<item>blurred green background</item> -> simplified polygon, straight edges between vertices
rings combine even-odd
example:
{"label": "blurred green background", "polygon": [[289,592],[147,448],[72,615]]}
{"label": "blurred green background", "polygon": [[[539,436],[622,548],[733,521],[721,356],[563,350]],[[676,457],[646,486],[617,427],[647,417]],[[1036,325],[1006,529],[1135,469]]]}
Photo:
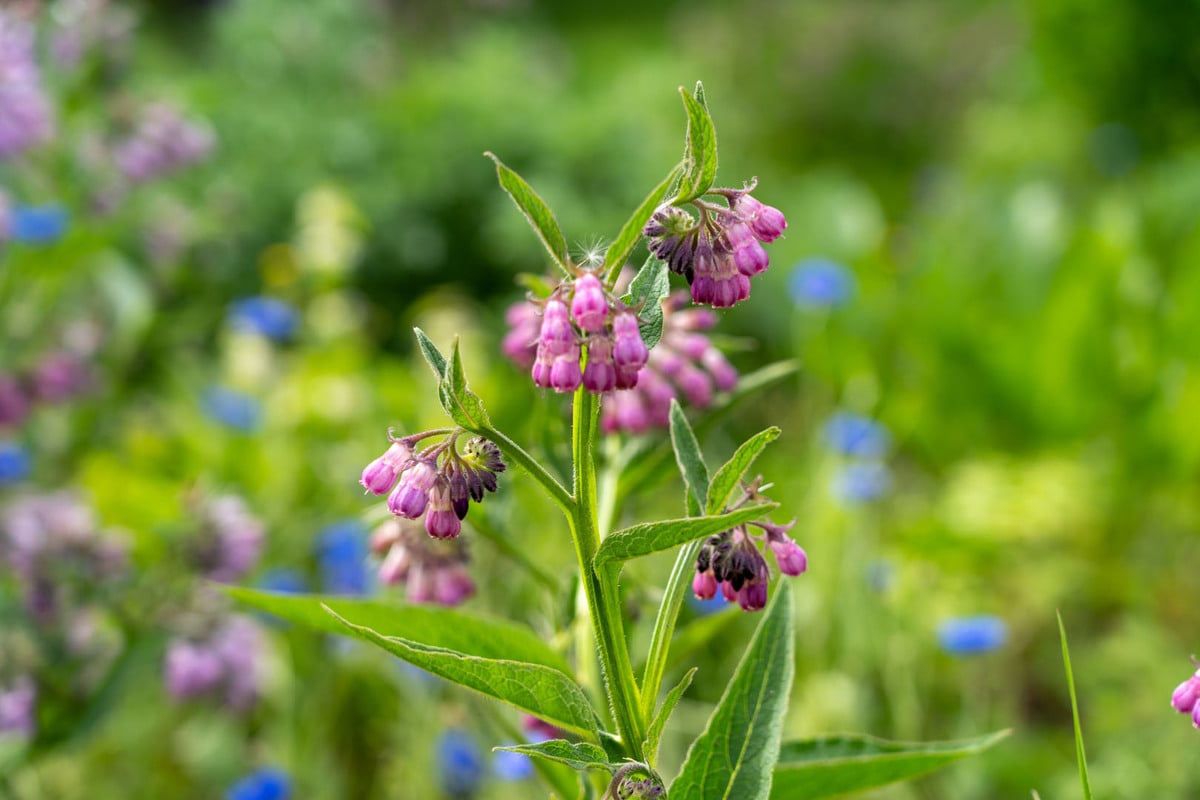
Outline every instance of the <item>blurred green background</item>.
{"label": "blurred green background", "polygon": [[[871,795],[886,798],[1079,797],[1055,610],[1067,624],[1097,798],[1187,797],[1200,791],[1196,733],[1166,703],[1196,645],[1200,503],[1200,6],[1191,2],[1110,0],[607,3],[224,0],[145,2],[108,6],[138,20],[119,58],[98,50],[75,72],[46,68],[59,126],[54,142],[0,164],[0,183],[17,203],[63,205],[71,225],[57,242],[0,244],[0,370],[26,370],[80,319],[103,329],[91,391],[75,403],[38,410],[0,437],[29,451],[30,474],[0,495],[76,486],[131,543],[132,591],[170,570],[173,536],[194,522],[184,499],[189,491],[238,493],[267,525],[266,553],[246,584],[284,567],[320,589],[322,532],[369,509],[355,487],[360,468],[383,449],[386,427],[408,432],[444,424],[431,377],[411,345],[414,324],[444,345],[458,332],[473,385],[502,429],[561,464],[567,447],[560,397],[543,395],[499,355],[505,305],[522,297],[515,276],[546,271],[545,253],[498,186],[486,149],[520,172],[552,205],[577,255],[604,243],[679,157],[684,121],[675,87],[703,80],[719,136],[721,185],[759,178],[758,198],[785,211],[790,225],[748,302],[721,316],[720,341],[741,372],[796,358],[800,370],[726,412],[704,440],[712,464],[769,423],[785,432],[758,464],[810,557],[810,574],[781,585],[797,594],[798,673],[785,733],[791,738],[855,729],[894,739],[947,739],[1011,727],[1005,743],[940,775]],[[481,798],[541,796],[532,779],[496,775],[489,747],[515,737],[516,717],[368,653],[292,629],[270,628],[262,700],[249,716],[198,703],[169,704],[160,680],[162,637],[152,625],[117,703],[88,733],[48,746],[12,772],[15,797],[216,797],[254,767],[272,763],[288,772],[297,798],[449,797],[436,764],[448,729],[473,742]],[[518,472],[510,472],[483,517],[506,547],[467,527],[478,591],[467,608],[498,611],[548,632],[562,616],[573,557],[564,526]],[[80,142],[142,101],[169,101],[212,128],[216,147],[205,162],[131,192],[102,216]],[[756,619],[733,612],[690,658],[702,669],[667,734],[665,762],[676,766],[733,668]],[[830,449],[822,426],[838,409],[875,419],[889,430],[885,485],[869,499],[835,490],[853,460]],[[229,304],[261,293],[298,309],[298,332],[282,345],[233,329]],[[987,614],[1004,621],[1004,643],[979,655],[947,653],[937,634],[945,620]],[[639,649],[670,560],[635,562],[624,580]],[[256,424],[230,427],[204,411],[211,386],[242,391],[259,409]],[[679,515],[682,491],[666,460],[663,492],[630,501],[623,521]],[[816,259],[834,264],[847,296],[814,300],[795,277]],[[47,33],[66,3],[16,4]]]}

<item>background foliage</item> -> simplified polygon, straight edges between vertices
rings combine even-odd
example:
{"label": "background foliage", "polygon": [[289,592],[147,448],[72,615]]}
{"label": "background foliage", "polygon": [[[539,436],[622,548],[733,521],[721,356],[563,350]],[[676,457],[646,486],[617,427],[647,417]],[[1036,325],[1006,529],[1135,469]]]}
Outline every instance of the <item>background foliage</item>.
{"label": "background foliage", "polygon": [[[146,3],[117,96],[100,73],[55,96],[65,119],[93,119],[132,96],[170,100],[211,122],[217,146],[209,161],[133,195],[117,215],[91,219],[80,185],[62,170],[0,163],[0,180],[20,202],[66,204],[72,227],[52,245],[9,242],[0,256],[0,367],[18,369],[46,349],[48,332],[83,317],[108,328],[93,392],[72,406],[42,410],[4,436],[32,454],[28,486],[82,488],[105,524],[126,531],[138,569],[159,565],[189,518],[186,491],[235,491],[268,525],[266,552],[251,584],[284,567],[316,587],[327,565],[319,543],[330,525],[362,514],[356,474],[378,452],[387,425],[406,431],[443,425],[432,378],[410,344],[414,323],[443,343],[459,331],[473,384],[499,426],[562,459],[567,441],[558,397],[543,397],[498,355],[505,303],[521,296],[513,277],[545,268],[545,255],[496,185],[489,149],[538,187],[568,231],[611,235],[676,159],[682,120],[674,88],[703,77],[720,138],[722,183],[760,176],[759,197],[785,211],[790,225],[750,302],[724,315],[719,332],[742,373],[782,358],[799,359],[800,372],[724,417],[705,444],[721,455],[770,423],[784,432],[759,462],[809,554],[812,573],[795,583],[796,681],[784,738],[858,729],[894,739],[948,739],[1011,726],[1015,734],[985,755],[879,798],[1069,797],[1076,791],[1070,715],[1053,612],[1061,610],[1069,632],[1096,797],[1186,796],[1200,789],[1191,731],[1167,712],[1167,694],[1184,676],[1200,622],[1192,600],[1200,518],[1200,278],[1199,17],[1188,4],[1110,0],[692,4],[412,3],[329,0]],[[458,735],[468,742],[455,774],[478,769],[483,797],[526,797],[531,786],[492,773],[491,744],[514,740],[516,720],[372,653],[290,628],[273,627],[263,701],[249,717],[165,699],[157,650],[131,665],[130,689],[89,737],[49,751],[16,777],[20,796],[214,796],[263,763],[285,768],[301,797],[456,797],[441,770]],[[484,516],[519,558],[470,531],[477,609],[499,609],[543,632],[565,613],[521,559],[562,581],[574,564],[566,533],[538,493],[513,473]],[[733,613],[712,617],[721,635],[689,655],[701,667],[663,741],[675,766],[740,658],[755,621]],[[876,419],[889,431],[878,492],[845,491],[861,463],[829,446],[822,424],[839,409]],[[283,299],[300,311],[296,335],[267,344],[229,324],[230,303],[260,293]],[[1005,641],[982,654],[949,653],[937,635],[945,620],[984,614],[1002,619]],[[623,582],[630,611],[649,615],[670,560],[651,558],[629,564]],[[215,385],[243,391],[261,410],[242,426],[214,421],[207,393]],[[624,522],[678,515],[682,488],[665,468],[666,492],[627,507]],[[821,298],[800,279],[820,258],[843,291]],[[602,243],[575,233],[576,256]],[[634,629],[644,648],[652,618]]]}

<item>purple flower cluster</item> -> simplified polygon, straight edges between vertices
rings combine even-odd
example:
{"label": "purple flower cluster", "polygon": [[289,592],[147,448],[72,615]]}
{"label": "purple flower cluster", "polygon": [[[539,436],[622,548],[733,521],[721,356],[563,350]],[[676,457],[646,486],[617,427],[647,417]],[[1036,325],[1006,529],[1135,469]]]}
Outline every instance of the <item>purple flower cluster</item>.
{"label": "purple flower cluster", "polygon": [[199,520],[199,532],[192,550],[192,560],[202,575],[212,580],[227,583],[239,580],[251,571],[259,560],[264,544],[265,528],[262,522],[250,512],[243,499],[233,495],[222,495],[196,503],[195,515]]}
{"label": "purple flower cluster", "polygon": [[1191,677],[1179,685],[1172,694],[1171,705],[1177,712],[1191,715],[1194,727],[1200,729],[1200,668]]}
{"label": "purple flower cluster", "polygon": [[0,160],[11,158],[50,138],[54,131],[53,115],[50,101],[43,87],[35,50],[35,31],[32,25],[9,10],[0,7]]}
{"label": "purple flower cluster", "polygon": [[237,614],[221,617],[216,625],[199,636],[174,638],[168,645],[164,663],[164,675],[167,691],[175,699],[180,701],[215,695],[221,696],[226,704],[235,711],[246,711],[257,701],[260,683],[259,672],[260,655],[265,645],[260,627],[251,619]]}
{"label": "purple flower cluster", "polygon": [[[498,474],[507,468],[496,445],[481,437],[472,437],[459,453],[458,442],[464,432],[460,429],[423,432],[399,439],[389,436],[391,444],[383,454],[364,468],[360,482],[370,494],[387,495],[387,507],[394,515],[408,519],[424,517],[426,533],[435,538],[447,539],[457,537],[471,501],[481,502],[485,492],[496,492]],[[444,439],[418,452],[415,446],[427,438],[444,434]]]}
{"label": "purple flower cluster", "polygon": [[186,120],[177,110],[167,104],[155,104],[146,108],[132,134],[115,146],[113,156],[118,169],[126,179],[134,183],[145,182],[176,171],[208,157],[214,148],[215,140],[211,131],[204,125]]}
{"label": "purple flower cluster", "polygon": [[[719,589],[726,602],[736,602],[745,611],[755,611],[764,608],[767,600],[767,587],[770,577],[768,565],[758,544],[763,540],[771,550],[781,573],[796,577],[808,569],[806,552],[786,534],[796,521],[781,526],[764,519],[730,529],[709,537],[703,544],[697,558],[692,590],[698,599],[709,600],[715,597]],[[735,508],[751,500],[761,499],[758,479],[744,490],[743,498],[734,504]],[[762,534],[751,533],[750,526],[761,528]]]}
{"label": "purple flower cluster", "polygon": [[703,333],[716,325],[716,315],[707,309],[686,308],[687,293],[677,291],[663,302],[664,317],[662,339],[650,353],[646,364],[639,373],[637,386],[631,391],[608,394],[603,401],[601,427],[606,432],[643,433],[652,427],[668,427],[670,402],[673,398],[700,408],[706,408],[712,403],[714,391],[730,391],[737,385],[738,372]]}
{"label": "purple flower cluster", "polygon": [[22,675],[6,686],[0,686],[0,736],[7,734],[27,739],[32,738],[36,730],[36,710],[37,690],[33,681],[28,675]]}
{"label": "purple flower cluster", "polygon": [[750,293],[750,278],[765,271],[769,265],[769,258],[762,244],[773,242],[786,229],[786,219],[778,209],[765,205],[751,195],[755,185],[749,185],[742,189],[714,189],[709,193],[723,196],[729,205],[725,207],[701,200],[691,201],[698,214],[698,219],[679,207],[667,203],[659,207],[642,231],[649,241],[650,251],[674,272],[685,276],[691,288],[693,302],[725,309],[748,298]]}
{"label": "purple flower cluster", "polygon": [[372,553],[380,559],[378,574],[380,582],[388,585],[405,584],[407,599],[413,602],[434,602],[446,606],[456,606],[474,594],[476,587],[466,568],[469,559],[461,539],[440,540],[429,538],[415,521],[395,516],[381,525],[372,533],[370,544]]}
{"label": "purple flower cluster", "polygon": [[0,372],[0,429],[7,427],[17,427],[23,424],[38,403],[51,404],[65,403],[86,393],[93,384],[92,372],[82,357],[66,351],[54,351],[44,355],[31,367],[19,373]]}
{"label": "purple flower cluster", "polygon": [[87,594],[101,595],[110,584],[124,576],[127,568],[127,550],[123,541],[101,531],[91,508],[70,492],[20,496],[0,512],[0,568],[14,576],[23,594],[24,603],[30,614],[42,624],[66,620],[70,612],[79,611],[88,599]]}
{"label": "purple flower cluster", "polygon": [[543,303],[540,322],[533,307],[529,305],[524,311],[510,310],[509,319],[513,329],[504,341],[503,348],[510,358],[529,368],[535,385],[562,393],[572,393],[581,386],[595,395],[618,389],[630,389],[637,385],[639,371],[647,362],[649,351],[641,337],[636,313],[614,298],[597,275],[585,270],[573,281],[561,284]]}

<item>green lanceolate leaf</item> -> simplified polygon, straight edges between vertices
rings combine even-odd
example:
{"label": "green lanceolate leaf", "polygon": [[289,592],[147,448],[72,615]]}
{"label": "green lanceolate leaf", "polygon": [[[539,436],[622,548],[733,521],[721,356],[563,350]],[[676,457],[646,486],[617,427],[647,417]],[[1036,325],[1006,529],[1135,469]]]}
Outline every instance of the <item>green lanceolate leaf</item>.
{"label": "green lanceolate leaf", "polygon": [[423,356],[435,374],[436,378],[440,381],[444,378],[447,363],[444,356],[428,336],[419,328],[414,328],[414,333]]}
{"label": "green lanceolate leaf", "polygon": [[657,760],[657,750],[666,724],[677,703],[690,685],[698,668],[694,667],[689,670],[675,687],[670,690],[652,721],[647,730],[647,737],[643,747],[645,753],[652,763]]}
{"label": "green lanceolate leaf", "polygon": [[595,739],[599,736],[596,716],[581,688],[563,672],[543,665],[504,659],[482,658],[447,649],[428,646],[405,638],[383,635],[365,626],[354,624],[329,610],[334,619],[342,624],[346,633],[378,647],[438,676],[504,702],[562,728]]}
{"label": "green lanceolate leaf", "polygon": [[439,396],[447,413],[456,423],[469,430],[479,432],[490,425],[490,420],[480,398],[469,389],[463,369],[457,336],[452,346],[452,352],[439,388]]}
{"label": "green lanceolate leaf", "polygon": [[707,514],[721,513],[728,504],[730,497],[737,488],[740,481],[747,470],[760,453],[765,449],[766,445],[778,438],[781,432],[779,428],[773,426],[752,437],[740,446],[730,460],[719,469],[710,482],[707,503]]}
{"label": "green lanceolate leaf", "polygon": [[687,503],[691,515],[699,515],[706,506],[709,480],[707,468],[697,440],[678,402],[672,398],[670,410],[670,435],[678,466],[683,477],[689,496]]}
{"label": "green lanceolate leaf", "polygon": [[918,743],[893,742],[866,736],[834,736],[784,743],[774,771],[774,781],[770,794],[771,800],[820,800],[916,777],[987,749],[1008,735],[1007,730],[970,740]]}
{"label": "green lanceolate leaf", "polygon": [[622,298],[623,302],[638,308],[639,332],[647,348],[652,348],[661,340],[664,316],[661,302],[670,292],[669,274],[667,264],[650,255],[630,284],[629,292]]}
{"label": "green lanceolate leaf", "polygon": [[609,281],[615,280],[616,275],[625,264],[641,237],[643,229],[672,187],[681,177],[683,170],[682,166],[677,166],[671,172],[643,201],[622,228],[605,253],[604,272]]}
{"label": "green lanceolate leaf", "polygon": [[1084,800],[1092,800],[1088,770],[1077,700],[1070,659],[1065,627],[1060,613],[1057,613],[1064,664],[1072,707],[1077,762]]}
{"label": "green lanceolate leaf", "polygon": [[327,633],[346,635],[346,629],[324,609],[329,608],[349,622],[368,627],[383,636],[397,636],[427,645],[485,658],[505,658],[542,665],[564,672],[570,672],[565,659],[528,628],[498,617],[472,615],[446,608],[415,604],[397,604],[314,595],[279,594],[236,587],[225,587],[226,593],[236,600],[290,622]]}
{"label": "green lanceolate leaf", "polygon": [[493,160],[496,165],[499,182],[502,187],[510,196],[531,225],[558,266],[567,274],[571,274],[566,241],[556,220],[549,207],[524,179],[505,165],[490,151],[484,154]]}
{"label": "green lanceolate leaf", "polygon": [[569,765],[577,770],[600,769],[611,772],[614,767],[610,762],[604,749],[598,745],[585,742],[571,742],[561,739],[555,739],[536,743],[497,747],[493,750],[517,752],[531,756]]}
{"label": "green lanceolate leaf", "polygon": [[[685,152],[685,171],[674,203],[678,205],[692,200],[704,194],[712,186],[717,170],[717,148],[715,131],[711,117],[704,102],[691,94],[683,87],[679,88],[688,118]],[[697,85],[697,95],[703,97],[703,88]]]}
{"label": "green lanceolate leaf", "polygon": [[778,503],[763,503],[737,509],[725,514],[697,517],[691,517],[638,524],[615,532],[604,538],[593,560],[597,569],[613,562],[624,561],[662,551],[697,539],[724,531],[739,525],[762,517],[773,509],[778,507]]}
{"label": "green lanceolate leaf", "polygon": [[668,791],[672,800],[766,800],[771,789],[771,771],[779,751],[783,718],[793,677],[792,601],[788,586],[777,586],[763,618],[743,658],[712,715],[705,730],[692,745],[680,773]]}

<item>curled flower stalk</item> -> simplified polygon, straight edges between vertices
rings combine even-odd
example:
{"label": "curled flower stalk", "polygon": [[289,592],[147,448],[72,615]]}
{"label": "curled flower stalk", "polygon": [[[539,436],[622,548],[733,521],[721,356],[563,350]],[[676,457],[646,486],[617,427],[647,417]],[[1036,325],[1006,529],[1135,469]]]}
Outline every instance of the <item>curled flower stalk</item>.
{"label": "curled flower stalk", "polygon": [[[483,437],[473,437],[459,450],[458,442],[465,432],[460,427],[450,430],[434,430],[398,439],[389,436],[391,443],[388,449],[364,468],[360,482],[370,494],[387,495],[387,507],[396,517],[414,520],[424,517],[426,533],[437,539],[452,539],[458,536],[471,501],[481,502],[486,492],[496,492],[497,486],[496,475],[506,469],[498,447]],[[417,451],[417,447],[423,440],[442,435],[440,442]]]}
{"label": "curled flower stalk", "polygon": [[750,194],[756,187],[756,180],[740,189],[712,188],[708,193],[724,197],[726,206],[699,199],[691,201],[697,216],[668,202],[657,209],[643,230],[652,253],[667,264],[671,271],[684,276],[691,288],[691,297],[695,303],[726,309],[749,298],[751,278],[769,268],[769,258],[762,245],[773,242],[786,230],[786,218],[778,209],[764,204]]}

